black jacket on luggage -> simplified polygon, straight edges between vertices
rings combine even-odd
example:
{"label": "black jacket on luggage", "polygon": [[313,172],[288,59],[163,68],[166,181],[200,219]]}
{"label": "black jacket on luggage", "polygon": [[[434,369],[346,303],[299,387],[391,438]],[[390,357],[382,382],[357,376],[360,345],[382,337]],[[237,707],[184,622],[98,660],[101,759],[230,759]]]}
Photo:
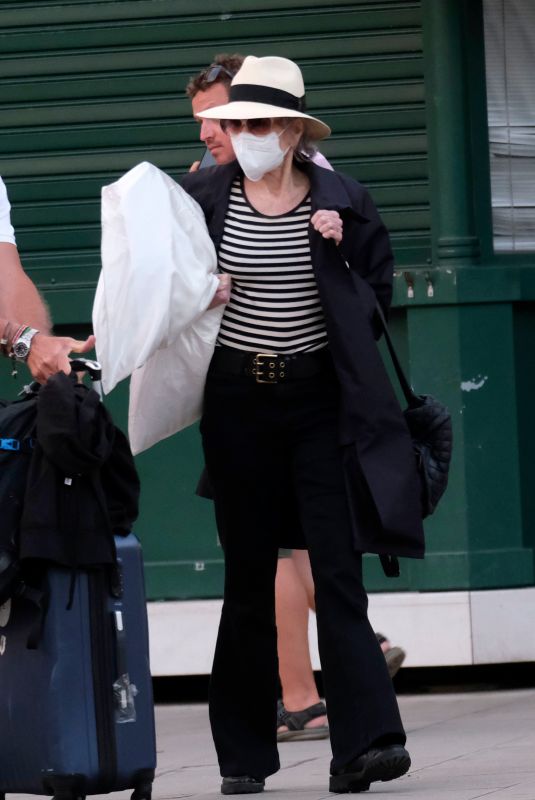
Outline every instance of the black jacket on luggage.
{"label": "black jacket on luggage", "polygon": [[114,533],[125,534],[129,532],[138,513],[139,481],[126,437],[115,425],[96,392],[77,382],[75,377],[60,372],[53,376],[40,389],[36,405],[36,440],[30,463],[20,529],[19,553],[21,559],[42,559],[70,567],[82,567],[111,564],[115,561]]}

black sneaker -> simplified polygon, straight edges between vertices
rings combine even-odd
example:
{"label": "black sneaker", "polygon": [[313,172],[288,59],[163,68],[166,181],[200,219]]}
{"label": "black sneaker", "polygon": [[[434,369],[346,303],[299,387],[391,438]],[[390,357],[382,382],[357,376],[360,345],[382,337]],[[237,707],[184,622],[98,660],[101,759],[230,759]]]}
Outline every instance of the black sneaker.
{"label": "black sneaker", "polygon": [[239,794],[258,793],[264,790],[265,780],[257,778],[245,775],[246,776],[228,777],[223,777],[221,788],[221,793],[226,795],[233,794]]}
{"label": "black sneaker", "polygon": [[356,793],[368,790],[372,781],[388,781],[402,776],[410,769],[411,761],[408,751],[401,745],[389,746],[371,749],[351,762],[338,773],[330,776],[329,791],[339,793]]}

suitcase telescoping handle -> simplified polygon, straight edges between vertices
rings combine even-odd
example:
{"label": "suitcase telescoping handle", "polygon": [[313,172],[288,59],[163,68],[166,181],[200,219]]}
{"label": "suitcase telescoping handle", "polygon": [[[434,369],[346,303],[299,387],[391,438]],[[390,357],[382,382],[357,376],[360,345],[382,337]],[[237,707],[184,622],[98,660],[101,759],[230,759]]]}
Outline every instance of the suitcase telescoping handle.
{"label": "suitcase telescoping handle", "polygon": [[75,372],[87,372],[92,382],[93,387],[102,399],[102,392],[101,381],[102,373],[101,364],[95,360],[83,358],[76,358],[70,360],[71,369]]}

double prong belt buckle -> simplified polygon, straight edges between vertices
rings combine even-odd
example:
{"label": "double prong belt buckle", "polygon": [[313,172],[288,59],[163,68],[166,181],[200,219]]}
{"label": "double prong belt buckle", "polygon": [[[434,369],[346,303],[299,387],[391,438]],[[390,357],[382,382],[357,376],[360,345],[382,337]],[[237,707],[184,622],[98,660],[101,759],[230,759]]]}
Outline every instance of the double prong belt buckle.
{"label": "double prong belt buckle", "polygon": [[257,383],[272,384],[278,383],[286,377],[286,363],[284,359],[273,354],[259,353],[254,355],[252,372]]}

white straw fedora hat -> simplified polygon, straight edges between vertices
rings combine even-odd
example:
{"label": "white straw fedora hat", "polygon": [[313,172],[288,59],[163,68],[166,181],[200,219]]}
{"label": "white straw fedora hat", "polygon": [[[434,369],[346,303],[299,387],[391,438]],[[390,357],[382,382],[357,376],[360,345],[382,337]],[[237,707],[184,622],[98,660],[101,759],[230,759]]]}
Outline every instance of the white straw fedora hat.
{"label": "white straw fedora hat", "polygon": [[213,119],[237,119],[242,120],[260,118],[295,117],[305,119],[307,132],[312,139],[318,140],[330,136],[330,129],[325,123],[305,113],[305,89],[301,71],[295,63],[288,59],[275,56],[260,57],[247,56],[231,83],[228,104],[214,107],[198,113],[198,117]]}

